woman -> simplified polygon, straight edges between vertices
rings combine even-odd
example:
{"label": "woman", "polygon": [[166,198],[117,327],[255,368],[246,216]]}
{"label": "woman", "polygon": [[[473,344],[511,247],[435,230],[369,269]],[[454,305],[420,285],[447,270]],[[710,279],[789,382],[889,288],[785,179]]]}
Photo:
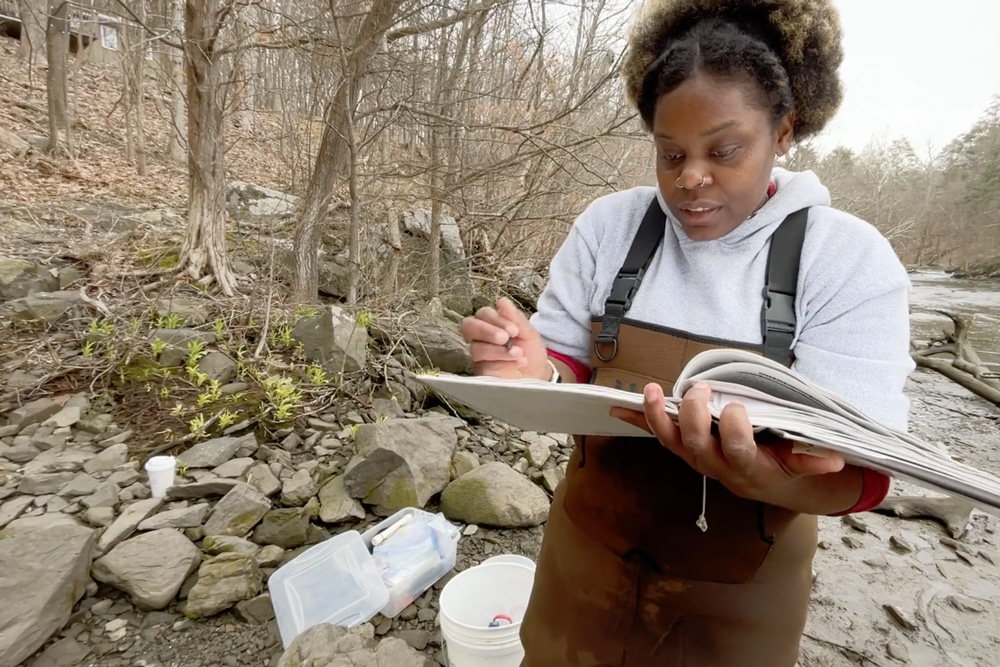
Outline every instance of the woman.
{"label": "woman", "polygon": [[685,395],[677,425],[666,416],[662,399],[689,358],[711,347],[741,347],[791,364],[802,376],[839,394],[878,421],[905,429],[908,405],[902,389],[910,370],[907,275],[887,242],[870,224],[830,207],[829,192],[811,172],[792,173],[773,166],[795,141],[821,130],[840,104],[838,16],[828,0],[653,0],[634,28],[624,72],[628,94],[654,138],[657,188],[636,188],[597,199],[579,216],[551,264],[549,282],[530,321],[506,299],[462,322],[478,373],[500,377],[591,382],[643,391],[645,412],[620,411],[615,415],[650,431],[651,438],[579,438],[564,480],[555,493],[522,636],[526,667],[583,666],[790,667],[795,664],[807,613],[818,516],[869,510],[885,497],[889,479],[831,458],[793,454],[791,443],[757,440],[741,405],[729,405],[714,428],[707,407],[710,391],[698,385]]}

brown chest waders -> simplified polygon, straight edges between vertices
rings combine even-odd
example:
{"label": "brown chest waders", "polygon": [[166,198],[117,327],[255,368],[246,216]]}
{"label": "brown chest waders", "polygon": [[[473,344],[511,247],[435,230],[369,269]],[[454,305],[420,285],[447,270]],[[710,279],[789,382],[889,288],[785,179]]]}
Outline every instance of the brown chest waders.
{"label": "brown chest waders", "polygon": [[[565,479],[556,490],[537,567],[533,593],[520,633],[526,654],[521,667],[794,667],[811,590],[811,567],[817,540],[817,519],[735,496],[714,480],[704,478],[653,438],[577,438]],[[807,220],[807,209],[789,215],[771,238],[761,322],[764,343],[758,345],[694,336],[680,331],[638,323],[625,317],[647,266],[663,239],[666,217],[655,198],[647,211],[605,305],[604,317],[593,323],[592,383],[640,392],[648,382],[658,382],[668,394],[684,365],[700,351],[721,347],[746,348],[788,365],[795,326],[794,304],[801,247]],[[703,511],[708,524],[705,532],[696,524]]]}

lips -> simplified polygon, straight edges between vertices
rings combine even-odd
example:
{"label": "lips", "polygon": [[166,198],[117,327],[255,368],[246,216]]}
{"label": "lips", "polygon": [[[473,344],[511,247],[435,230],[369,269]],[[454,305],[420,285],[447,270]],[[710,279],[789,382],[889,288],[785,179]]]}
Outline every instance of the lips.
{"label": "lips", "polygon": [[683,218],[685,222],[696,223],[708,223],[722,208],[720,204],[706,200],[698,200],[691,202],[686,202],[678,206],[679,216]]}

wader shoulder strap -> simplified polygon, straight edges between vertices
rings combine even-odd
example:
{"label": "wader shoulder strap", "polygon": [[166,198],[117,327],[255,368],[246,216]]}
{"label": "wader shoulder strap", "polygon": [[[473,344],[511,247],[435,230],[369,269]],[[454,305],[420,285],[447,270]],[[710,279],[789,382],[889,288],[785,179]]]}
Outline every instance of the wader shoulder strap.
{"label": "wader shoulder strap", "polygon": [[[795,300],[801,252],[808,219],[808,209],[802,209],[789,215],[773,234],[770,243],[766,268],[761,319],[764,356],[785,365],[791,365],[791,346],[796,326]],[[618,348],[618,332],[652,258],[662,241],[665,232],[666,216],[654,196],[635,235],[625,260],[614,280],[605,305],[600,331],[594,341],[595,354],[602,361],[609,362],[616,356]]]}
{"label": "wader shoulder strap", "polygon": [[594,342],[595,355],[603,361],[608,362],[616,356],[618,345],[618,334],[620,326],[653,256],[660,245],[665,232],[666,216],[655,196],[647,210],[634,237],[627,255],[613,282],[609,295],[605,302],[601,328]]}
{"label": "wader shoulder strap", "polygon": [[785,365],[790,365],[792,360],[791,348],[796,326],[795,302],[801,253],[807,225],[808,208],[793,212],[787,217],[773,234],[770,242],[763,294],[762,329],[764,356]]}

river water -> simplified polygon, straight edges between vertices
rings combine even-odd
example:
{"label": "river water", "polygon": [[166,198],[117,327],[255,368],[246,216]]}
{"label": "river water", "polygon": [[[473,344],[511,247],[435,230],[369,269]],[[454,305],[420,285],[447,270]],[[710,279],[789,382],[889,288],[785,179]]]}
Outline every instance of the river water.
{"label": "river water", "polygon": [[961,280],[939,271],[918,271],[910,274],[913,289],[911,295],[911,320],[912,336],[915,340],[924,341],[938,336],[944,331],[952,331],[951,320],[933,311],[939,309],[975,317],[969,338],[985,363],[1000,364],[1000,280]]}

